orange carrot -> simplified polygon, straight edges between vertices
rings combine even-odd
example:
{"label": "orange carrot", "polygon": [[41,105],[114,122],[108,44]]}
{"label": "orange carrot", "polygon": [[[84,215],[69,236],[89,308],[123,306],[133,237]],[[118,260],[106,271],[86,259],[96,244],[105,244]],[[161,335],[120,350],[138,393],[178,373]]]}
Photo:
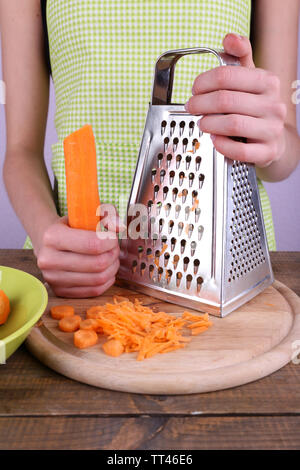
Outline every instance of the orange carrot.
{"label": "orange carrot", "polygon": [[97,176],[96,147],[93,132],[91,125],[87,124],[82,127],[71,134],[64,139],[64,147],[65,163],[68,218],[70,227],[94,231],[96,230],[100,217],[95,214],[100,204]]}
{"label": "orange carrot", "polygon": [[124,347],[122,343],[117,339],[111,339],[102,345],[102,347],[104,351],[106,354],[111,356],[116,357],[120,356],[124,351]]}
{"label": "orange carrot", "polygon": [[75,312],[73,307],[69,305],[57,305],[50,308],[52,318],[59,320],[65,317],[69,317],[73,316]]}
{"label": "orange carrot", "polygon": [[58,326],[61,331],[68,332],[74,332],[79,329],[81,321],[81,317],[78,315],[74,315],[69,317],[64,317],[58,322]]}
{"label": "orange carrot", "polygon": [[99,318],[99,315],[105,311],[105,307],[103,306],[92,306],[94,307],[90,307],[86,312],[86,317],[89,319],[95,319]]}
{"label": "orange carrot", "polygon": [[[80,322],[79,330],[74,333],[74,345],[80,348],[85,348],[97,343],[97,332],[107,337],[107,341],[102,346],[103,351],[110,356],[117,357],[123,353],[136,352],[138,361],[150,358],[157,354],[170,352],[185,347],[193,337],[207,330],[212,324],[207,313],[201,315],[185,311],[180,317],[161,311],[156,312],[148,306],[142,304],[138,298],[131,300],[120,295],[115,295],[112,302],[108,302],[104,305],[98,305],[88,308],[86,312],[86,319]],[[185,335],[186,331],[189,331],[189,335]]]}
{"label": "orange carrot", "polygon": [[4,324],[6,322],[8,317],[10,313],[10,303],[9,299],[2,289],[1,291],[0,289],[0,325]]}
{"label": "orange carrot", "polygon": [[98,337],[96,332],[91,330],[87,330],[79,329],[74,334],[74,344],[76,347],[81,349],[90,347],[96,344],[98,340]]}
{"label": "orange carrot", "polygon": [[102,328],[100,327],[98,322],[97,319],[89,318],[91,319],[86,319],[80,322],[80,329],[87,330],[93,330],[97,332],[102,332]]}
{"label": "orange carrot", "polygon": [[206,326],[201,326],[203,327],[199,327],[194,329],[193,328],[191,332],[192,336],[195,336],[203,332],[204,331],[206,331],[208,327]]}

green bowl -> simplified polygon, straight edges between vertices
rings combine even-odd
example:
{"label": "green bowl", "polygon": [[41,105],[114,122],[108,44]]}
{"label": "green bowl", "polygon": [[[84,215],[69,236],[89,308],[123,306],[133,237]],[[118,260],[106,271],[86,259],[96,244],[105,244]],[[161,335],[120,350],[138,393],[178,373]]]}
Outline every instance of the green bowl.
{"label": "green bowl", "polygon": [[11,311],[5,324],[0,326],[0,364],[5,362],[22,343],[26,338],[32,328],[42,315],[46,308],[48,301],[48,294],[46,289],[42,283],[35,277],[23,271],[7,267],[0,266],[0,289],[4,291],[10,300]]}

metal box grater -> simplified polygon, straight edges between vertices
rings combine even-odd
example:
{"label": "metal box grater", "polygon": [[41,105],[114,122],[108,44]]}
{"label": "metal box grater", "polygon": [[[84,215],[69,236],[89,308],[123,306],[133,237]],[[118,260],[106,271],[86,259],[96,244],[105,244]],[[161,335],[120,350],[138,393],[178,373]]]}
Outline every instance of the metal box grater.
{"label": "metal box grater", "polygon": [[120,242],[121,253],[118,280],[123,285],[164,300],[221,317],[226,315],[258,294],[274,281],[270,262],[254,165],[228,159],[216,151],[208,134],[201,132],[196,124],[200,117],[188,114],[182,104],[171,104],[175,64],[182,55],[200,53],[212,53],[218,58],[220,65],[239,65],[237,59],[217,50],[202,47],[170,51],[161,55],[156,63],[152,99],[148,113],[127,209],[128,236]]}

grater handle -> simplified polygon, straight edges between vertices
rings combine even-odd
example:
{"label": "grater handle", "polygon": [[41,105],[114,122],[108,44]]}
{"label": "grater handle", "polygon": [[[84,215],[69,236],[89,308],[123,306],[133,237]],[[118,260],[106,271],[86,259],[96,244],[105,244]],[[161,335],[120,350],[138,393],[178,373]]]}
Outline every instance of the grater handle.
{"label": "grater handle", "polygon": [[207,47],[200,47],[196,48],[188,48],[168,51],[164,53],[157,59],[155,67],[155,72],[152,95],[152,105],[164,105],[171,104],[171,100],[173,85],[175,66],[178,60],[183,56],[192,54],[211,53],[218,58],[220,65],[240,65],[238,58],[230,55],[221,50],[212,49]]}

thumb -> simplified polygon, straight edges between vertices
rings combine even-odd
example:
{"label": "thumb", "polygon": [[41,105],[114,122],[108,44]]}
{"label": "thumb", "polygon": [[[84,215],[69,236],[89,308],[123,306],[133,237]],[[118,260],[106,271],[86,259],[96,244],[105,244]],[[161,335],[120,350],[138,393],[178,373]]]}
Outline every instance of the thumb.
{"label": "thumb", "polygon": [[255,66],[252,55],[252,47],[249,39],[245,36],[241,36],[237,34],[229,33],[224,37],[223,41],[223,45],[225,52],[238,58],[240,62],[241,66],[249,68],[254,68]]}

